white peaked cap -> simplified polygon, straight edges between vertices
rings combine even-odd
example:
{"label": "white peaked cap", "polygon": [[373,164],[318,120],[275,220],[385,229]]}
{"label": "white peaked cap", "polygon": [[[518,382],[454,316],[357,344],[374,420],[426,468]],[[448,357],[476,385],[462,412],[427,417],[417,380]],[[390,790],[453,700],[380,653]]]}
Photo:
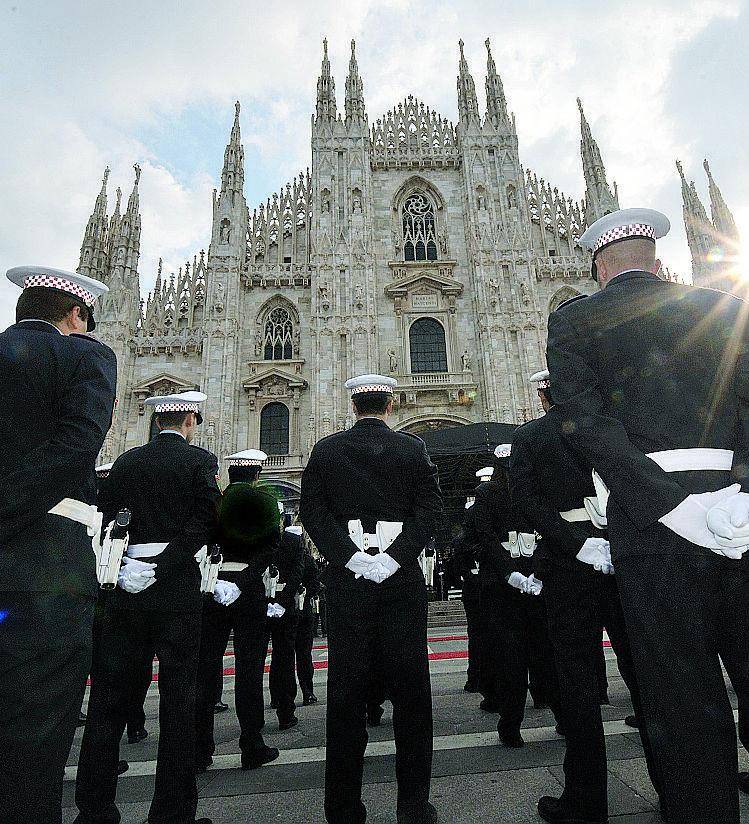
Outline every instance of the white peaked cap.
{"label": "white peaked cap", "polygon": [[494,467],[490,466],[478,470],[475,474],[477,478],[491,478],[495,472]]}
{"label": "white peaked cap", "polygon": [[548,369],[544,369],[532,374],[528,380],[532,383],[537,383],[539,388],[546,388],[550,387],[550,374]]}
{"label": "white peaked cap", "polygon": [[265,452],[255,449],[247,449],[228,456],[225,459],[228,464],[232,466],[261,466],[268,456]]}
{"label": "white peaked cap", "polygon": [[510,456],[511,452],[511,444],[499,444],[494,451],[495,457],[500,458],[506,458]]}
{"label": "white peaked cap", "polygon": [[98,474],[108,473],[111,469],[113,465],[113,462],[109,462],[95,467],[95,472]]}
{"label": "white peaked cap", "polygon": [[303,534],[303,530],[301,526],[296,525],[292,525],[285,528],[285,532],[288,532],[292,534],[301,536]]}
{"label": "white peaked cap", "polygon": [[475,499],[468,499],[465,504],[465,509],[469,509],[474,505],[475,501]]}
{"label": "white peaked cap", "polygon": [[199,412],[201,403],[207,399],[207,395],[198,391],[188,391],[171,395],[150,397],[145,400],[144,404],[148,406],[153,406],[156,413],[167,412]]}
{"label": "white peaked cap", "polygon": [[19,266],[7,270],[6,277],[14,284],[24,289],[34,287],[43,287],[56,289],[67,293],[83,301],[87,306],[92,307],[96,299],[109,291],[109,287],[100,281],[80,274],[76,272],[57,268],[42,266]]}
{"label": "white peaked cap", "polygon": [[351,394],[372,393],[387,393],[392,394],[398,382],[392,377],[374,374],[367,374],[354,377],[346,381],[345,387],[350,390]]}
{"label": "white peaked cap", "polygon": [[602,249],[616,242],[633,238],[641,237],[653,240],[663,237],[670,231],[670,220],[663,214],[655,210],[646,208],[631,208],[619,210],[603,216],[592,224],[579,239],[579,243],[583,248],[592,252],[594,256]]}

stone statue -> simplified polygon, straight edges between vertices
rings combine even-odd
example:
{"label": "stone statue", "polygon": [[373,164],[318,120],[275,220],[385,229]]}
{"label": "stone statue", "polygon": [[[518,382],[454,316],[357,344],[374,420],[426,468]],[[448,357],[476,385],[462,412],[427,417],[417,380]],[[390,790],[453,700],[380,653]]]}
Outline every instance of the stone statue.
{"label": "stone statue", "polygon": [[357,195],[355,195],[352,202],[353,206],[353,214],[362,214],[362,205],[361,198]]}
{"label": "stone statue", "polygon": [[330,198],[326,191],[322,198],[322,213],[329,213],[331,207]]}
{"label": "stone statue", "polygon": [[401,243],[400,234],[397,229],[393,228],[391,233],[392,241],[394,252],[394,256],[397,257],[400,255],[401,247]]}
{"label": "stone statue", "polygon": [[362,284],[357,284],[355,288],[355,292],[354,297],[357,304],[362,304],[364,299],[364,292]]}
{"label": "stone statue", "polygon": [[447,232],[444,226],[441,226],[439,230],[438,236],[438,240],[440,251],[442,255],[448,255],[448,241]]}
{"label": "stone statue", "polygon": [[293,354],[298,357],[300,352],[300,329],[296,328],[293,335]]}
{"label": "stone statue", "polygon": [[391,374],[396,374],[398,369],[398,361],[396,352],[392,348],[387,351],[389,362],[389,370]]}
{"label": "stone statue", "polygon": [[256,332],[255,345],[255,356],[259,358],[262,354],[262,350],[263,340],[261,331]]}
{"label": "stone statue", "polygon": [[220,230],[220,239],[222,243],[229,243],[230,239],[230,225],[228,221],[221,223]]}
{"label": "stone statue", "polygon": [[469,352],[466,348],[463,353],[461,357],[461,362],[463,371],[471,371],[471,357]]}

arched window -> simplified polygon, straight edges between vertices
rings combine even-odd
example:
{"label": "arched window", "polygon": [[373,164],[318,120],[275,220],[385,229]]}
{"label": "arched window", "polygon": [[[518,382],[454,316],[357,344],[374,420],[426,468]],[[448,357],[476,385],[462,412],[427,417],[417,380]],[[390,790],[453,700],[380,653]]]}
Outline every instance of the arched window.
{"label": "arched window", "polygon": [[434,211],[430,201],[424,193],[417,191],[408,196],[404,204],[402,213],[403,227],[404,257],[406,261],[412,261],[437,260],[436,227]]}
{"label": "arched window", "polygon": [[448,372],[444,327],[438,321],[432,318],[421,318],[411,325],[409,335],[412,373]]}
{"label": "arched window", "polygon": [[276,307],[269,314],[266,320],[264,332],[264,360],[290,360],[293,356],[293,324],[289,311],[282,307]]}
{"label": "arched window", "polygon": [[270,455],[287,455],[289,451],[289,411],[287,406],[277,401],[264,406],[261,412],[260,429],[260,449]]}

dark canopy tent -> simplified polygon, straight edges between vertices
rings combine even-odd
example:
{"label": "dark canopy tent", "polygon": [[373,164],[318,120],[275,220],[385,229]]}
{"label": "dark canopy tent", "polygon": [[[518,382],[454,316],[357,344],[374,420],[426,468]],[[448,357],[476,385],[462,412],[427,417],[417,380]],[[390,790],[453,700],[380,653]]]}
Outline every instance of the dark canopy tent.
{"label": "dark canopy tent", "polygon": [[517,425],[491,422],[482,422],[419,433],[431,458],[438,468],[441,488],[443,493],[445,510],[443,522],[437,530],[437,546],[444,560],[450,557],[450,542],[459,530],[465,509],[466,498],[471,495],[478,484],[476,471],[487,466],[507,469],[508,458],[497,459],[494,455],[495,448],[500,444],[510,443]]}

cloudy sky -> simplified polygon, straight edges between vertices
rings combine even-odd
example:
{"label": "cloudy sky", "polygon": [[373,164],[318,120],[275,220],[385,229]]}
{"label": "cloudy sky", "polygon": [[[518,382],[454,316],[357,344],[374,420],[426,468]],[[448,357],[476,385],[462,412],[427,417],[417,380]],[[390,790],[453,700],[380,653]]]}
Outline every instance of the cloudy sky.
{"label": "cloudy sky", "polygon": [[[110,213],[116,185],[130,193],[133,162],[141,163],[142,249],[140,271],[144,291],[152,286],[159,256],[169,272],[209,242],[211,190],[217,183],[236,98],[242,101],[242,126],[246,155],[246,191],[250,209],[310,163],[310,123],[324,35],[328,37],[340,109],[351,39],[355,38],[370,121],[411,93],[452,120],[456,120],[457,41],[461,38],[481,99],[487,59],[483,43],[488,35],[518,127],[522,162],[575,199],[583,195],[576,96],[581,96],[611,177],[619,183],[621,205],[652,205],[670,214],[675,231],[662,245],[662,257],[674,271],[689,273],[689,258],[681,218],[681,196],[674,161],[678,156],[706,200],[702,159],[706,157],[749,243],[749,111],[746,106],[749,12],[743,0],[552,0],[489,2],[362,0],[269,3],[246,0],[79,1],[6,0],[0,11],[0,271],[23,262],[76,267],[82,234],[106,165],[111,166]],[[17,289],[0,285],[0,329],[11,321]]]}

